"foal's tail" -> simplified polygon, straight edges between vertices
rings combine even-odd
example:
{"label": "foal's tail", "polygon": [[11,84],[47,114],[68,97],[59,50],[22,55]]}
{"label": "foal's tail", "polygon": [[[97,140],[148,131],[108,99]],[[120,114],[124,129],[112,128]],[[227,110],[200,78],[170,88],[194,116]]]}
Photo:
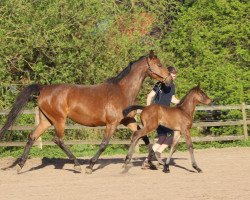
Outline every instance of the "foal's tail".
{"label": "foal's tail", "polygon": [[34,94],[39,92],[42,88],[43,86],[39,84],[32,84],[22,90],[17,97],[13,105],[12,104],[12,108],[7,117],[7,120],[3,127],[1,128],[0,133],[0,140],[3,136],[3,132],[9,129],[9,128],[14,122],[18,115],[21,111],[23,107],[27,104],[30,98],[30,96]]}
{"label": "foal's tail", "polygon": [[144,106],[137,105],[134,105],[130,106],[123,110],[123,114],[125,118],[131,111],[139,109],[142,110],[146,107]]}

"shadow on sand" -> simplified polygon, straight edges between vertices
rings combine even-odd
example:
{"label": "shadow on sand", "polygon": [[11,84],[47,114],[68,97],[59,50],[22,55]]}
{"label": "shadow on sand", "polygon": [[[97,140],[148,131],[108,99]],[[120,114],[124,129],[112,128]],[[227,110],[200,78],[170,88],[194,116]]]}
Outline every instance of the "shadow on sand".
{"label": "shadow on sand", "polygon": [[[31,171],[38,170],[48,166],[54,166],[54,169],[61,169],[69,171],[71,171],[74,173],[81,173],[78,171],[74,170],[74,168],[72,167],[72,169],[68,169],[68,168],[64,166],[67,164],[72,164],[72,166],[73,166],[73,161],[70,160],[66,158],[47,158],[45,157],[41,159],[41,164],[38,165],[27,170],[20,172],[19,174],[25,173]],[[93,172],[96,171],[100,170],[111,164],[121,164],[121,168],[123,166],[124,162],[124,158],[100,158],[97,163],[97,167],[93,169]],[[127,172],[133,167],[141,167],[142,163],[145,159],[147,157],[135,157],[134,159],[133,157],[131,164],[128,165],[122,172],[122,173],[126,173]],[[174,161],[179,160],[188,160],[185,158],[172,158],[170,164],[172,167],[176,167],[185,170],[189,172],[195,172],[194,170],[186,169],[188,168],[179,165]],[[4,170],[7,170],[15,167],[19,161],[19,159],[16,159],[12,164],[6,167],[0,169]],[[77,160],[83,168],[82,164],[83,165],[88,165],[89,161],[89,159],[81,159],[81,158]]]}

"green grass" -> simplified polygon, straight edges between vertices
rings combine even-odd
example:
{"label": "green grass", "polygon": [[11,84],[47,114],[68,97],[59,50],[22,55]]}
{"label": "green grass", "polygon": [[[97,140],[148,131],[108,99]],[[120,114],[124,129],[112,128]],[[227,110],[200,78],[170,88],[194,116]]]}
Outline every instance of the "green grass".
{"label": "green grass", "polygon": [[[250,147],[250,140],[248,139],[249,140],[235,141],[213,142],[205,142],[193,143],[195,149],[217,148],[240,147]],[[66,156],[64,152],[57,146],[44,146],[43,149],[39,149],[39,148],[35,146],[31,150],[29,154],[30,157],[36,157],[59,158],[66,158]],[[94,155],[97,151],[99,147],[97,146],[99,145],[73,145],[69,146],[69,148],[76,157],[90,157]],[[0,147],[0,157],[14,157],[16,158],[21,156],[23,152],[24,147]],[[109,145],[105,151],[104,150],[103,155],[123,155],[127,154],[128,150],[128,146],[126,145]],[[186,151],[187,149],[186,144],[181,142],[178,146],[177,150],[180,151]],[[147,149],[145,145],[141,145],[140,148],[140,153],[147,153]]]}
{"label": "green grass", "polygon": [[[67,157],[63,151],[57,146],[43,146],[43,149],[39,149],[39,148],[35,146],[33,147],[32,147],[30,152],[29,155],[31,157],[38,157],[59,158],[65,158]],[[98,145],[70,145],[69,148],[73,154],[77,157],[89,157],[95,155],[98,149]],[[23,152],[24,148],[25,147],[0,147],[0,158],[3,157],[14,157],[16,158],[21,156]],[[107,155],[126,154],[128,148],[123,145],[109,145],[103,153],[103,155]]]}

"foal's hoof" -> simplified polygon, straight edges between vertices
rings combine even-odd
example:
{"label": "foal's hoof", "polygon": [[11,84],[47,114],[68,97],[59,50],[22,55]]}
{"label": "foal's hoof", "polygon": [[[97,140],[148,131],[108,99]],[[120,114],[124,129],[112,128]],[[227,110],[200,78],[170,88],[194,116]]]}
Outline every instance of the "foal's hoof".
{"label": "foal's hoof", "polygon": [[22,168],[18,163],[16,166],[17,175],[18,174],[21,172]]}
{"label": "foal's hoof", "polygon": [[120,173],[124,174],[126,173],[131,169],[129,168],[133,168],[132,167],[131,163],[130,165],[124,164],[122,165],[123,171]]}
{"label": "foal's hoof", "polygon": [[168,165],[164,165],[164,167],[162,171],[165,173],[170,173],[169,166]]}
{"label": "foal's hoof", "polygon": [[194,169],[199,173],[203,173],[203,171],[197,166],[193,166]]}
{"label": "foal's hoof", "polygon": [[93,169],[88,166],[85,168],[85,173],[88,174],[92,174],[93,170]]}
{"label": "foal's hoof", "polygon": [[74,165],[74,170],[78,172],[81,172],[82,170],[80,165]]}

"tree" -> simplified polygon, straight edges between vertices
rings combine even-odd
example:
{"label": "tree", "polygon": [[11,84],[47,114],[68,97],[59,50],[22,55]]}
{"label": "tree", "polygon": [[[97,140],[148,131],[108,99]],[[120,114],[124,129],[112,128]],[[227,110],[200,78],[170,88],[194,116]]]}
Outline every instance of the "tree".
{"label": "tree", "polygon": [[218,104],[238,104],[244,101],[249,103],[250,95],[249,89],[250,71],[249,39],[250,33],[248,24],[249,20],[249,1],[230,1],[220,0],[216,1],[202,0],[193,2],[192,7],[182,7],[182,11],[175,23],[173,30],[169,35],[165,35],[165,39],[162,40],[162,45],[171,57],[174,64],[179,67],[180,77],[178,80],[179,90],[181,94],[193,85],[200,83],[211,96],[216,99]]}

